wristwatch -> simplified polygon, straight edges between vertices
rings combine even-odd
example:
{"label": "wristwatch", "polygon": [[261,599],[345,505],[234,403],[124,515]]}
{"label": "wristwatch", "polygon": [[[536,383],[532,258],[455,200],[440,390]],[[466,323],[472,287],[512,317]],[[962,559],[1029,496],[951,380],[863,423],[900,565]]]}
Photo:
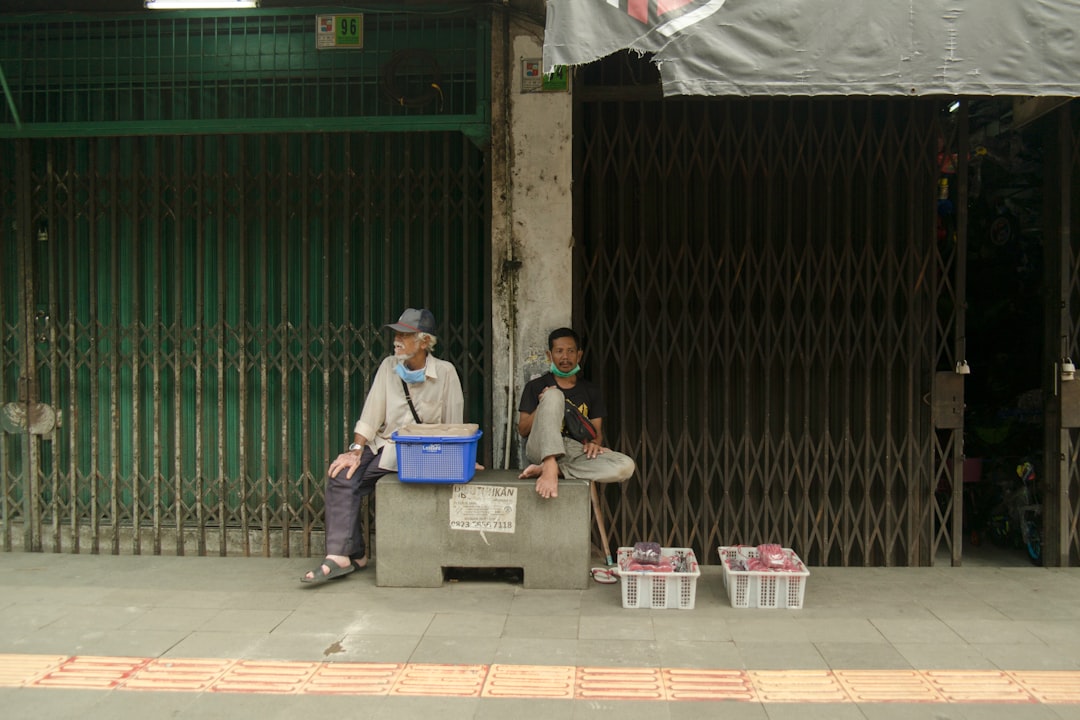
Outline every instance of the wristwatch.
{"label": "wristwatch", "polygon": [[365,447],[364,446],[356,443],[351,443],[348,448],[348,451],[351,452],[357,450],[361,450]]}

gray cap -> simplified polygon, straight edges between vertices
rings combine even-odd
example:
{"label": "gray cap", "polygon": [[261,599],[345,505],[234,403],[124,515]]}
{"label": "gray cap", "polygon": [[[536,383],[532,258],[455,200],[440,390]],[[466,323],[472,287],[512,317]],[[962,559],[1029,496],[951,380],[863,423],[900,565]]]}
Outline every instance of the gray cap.
{"label": "gray cap", "polygon": [[433,315],[428,309],[421,309],[407,308],[401,315],[396,323],[387,324],[386,327],[399,332],[413,333],[422,332],[435,335],[435,320]]}

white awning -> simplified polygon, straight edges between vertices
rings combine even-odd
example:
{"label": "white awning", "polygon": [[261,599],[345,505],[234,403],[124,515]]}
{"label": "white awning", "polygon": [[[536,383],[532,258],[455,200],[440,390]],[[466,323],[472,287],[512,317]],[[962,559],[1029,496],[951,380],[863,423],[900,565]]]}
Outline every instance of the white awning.
{"label": "white awning", "polygon": [[623,49],[651,53],[660,70],[664,95],[957,95],[1080,96],[1080,0],[765,0],[548,0],[543,64],[548,73],[557,65],[581,65]]}

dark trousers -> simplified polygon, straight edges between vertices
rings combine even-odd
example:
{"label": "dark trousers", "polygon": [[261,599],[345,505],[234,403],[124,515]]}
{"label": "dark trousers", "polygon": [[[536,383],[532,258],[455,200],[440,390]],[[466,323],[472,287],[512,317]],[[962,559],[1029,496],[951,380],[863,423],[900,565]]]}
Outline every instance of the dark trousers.
{"label": "dark trousers", "polygon": [[379,467],[381,452],[375,454],[366,446],[362,453],[360,463],[351,477],[347,477],[347,469],[328,479],[325,494],[325,542],[327,555],[338,555],[359,559],[366,555],[361,512],[362,500],[374,492],[378,478],[391,472]]}

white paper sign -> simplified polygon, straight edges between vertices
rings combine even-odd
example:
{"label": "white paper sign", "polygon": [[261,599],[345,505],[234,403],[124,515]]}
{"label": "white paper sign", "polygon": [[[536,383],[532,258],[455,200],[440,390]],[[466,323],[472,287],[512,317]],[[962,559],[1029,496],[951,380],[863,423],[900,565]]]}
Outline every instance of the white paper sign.
{"label": "white paper sign", "polygon": [[517,487],[468,484],[454,484],[452,490],[449,507],[449,520],[451,529],[484,532],[493,532],[514,533],[516,521]]}

